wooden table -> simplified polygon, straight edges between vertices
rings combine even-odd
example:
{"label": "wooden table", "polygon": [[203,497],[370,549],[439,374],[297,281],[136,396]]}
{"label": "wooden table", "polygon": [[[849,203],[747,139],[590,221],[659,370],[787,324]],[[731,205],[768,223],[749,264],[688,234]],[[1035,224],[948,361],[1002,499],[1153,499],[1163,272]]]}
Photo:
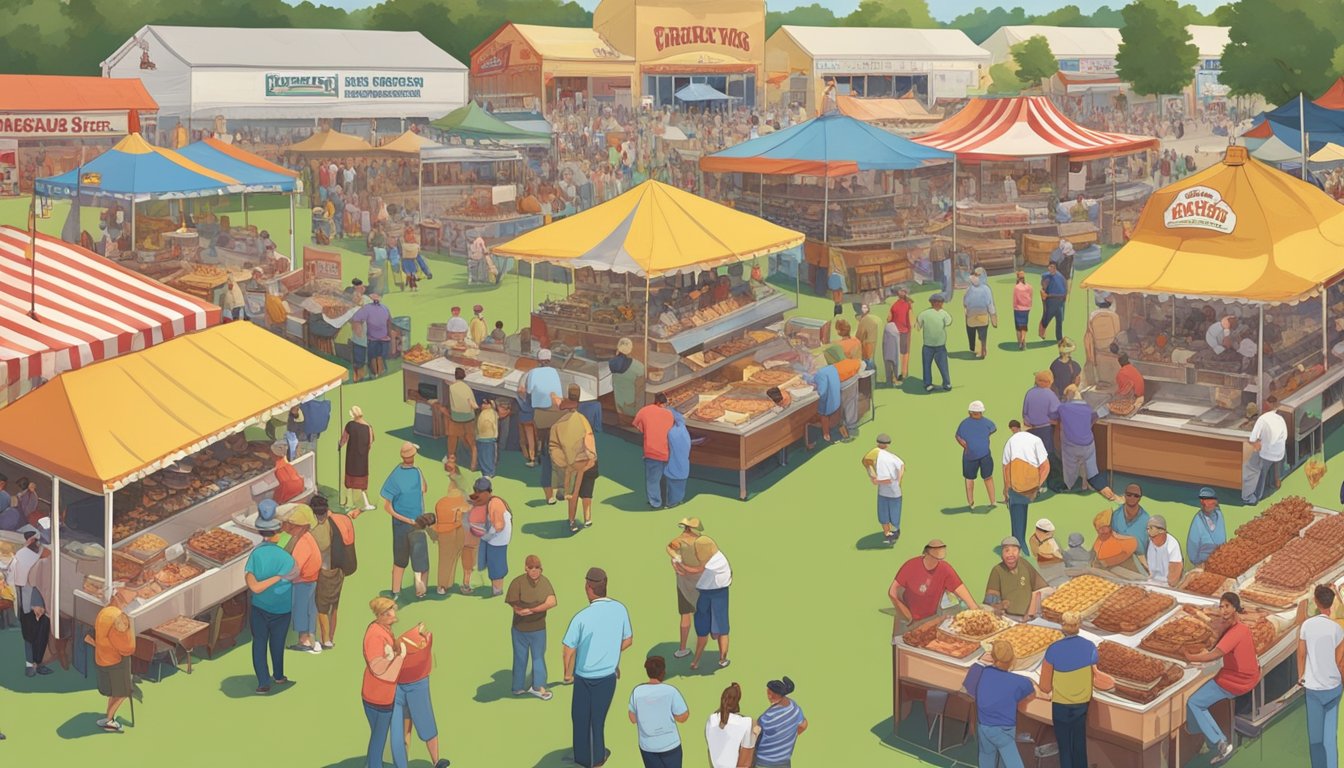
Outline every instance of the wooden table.
{"label": "wooden table", "polygon": [[[191,652],[197,647],[207,644],[210,624],[183,616],[173,619],[143,633],[153,639],[167,644],[173,648],[181,647],[186,658],[188,675],[192,672]],[[174,654],[174,663],[177,667],[176,653]]]}

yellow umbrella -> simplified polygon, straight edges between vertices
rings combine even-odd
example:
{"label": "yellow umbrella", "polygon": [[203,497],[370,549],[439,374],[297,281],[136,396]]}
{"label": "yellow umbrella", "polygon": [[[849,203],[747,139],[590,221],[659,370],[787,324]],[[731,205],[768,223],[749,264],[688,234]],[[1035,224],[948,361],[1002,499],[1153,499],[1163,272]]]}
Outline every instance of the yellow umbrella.
{"label": "yellow umbrella", "polygon": [[380,151],[402,154],[409,154],[418,155],[421,149],[439,147],[443,145],[412,131],[408,130],[393,140],[379,147]]}

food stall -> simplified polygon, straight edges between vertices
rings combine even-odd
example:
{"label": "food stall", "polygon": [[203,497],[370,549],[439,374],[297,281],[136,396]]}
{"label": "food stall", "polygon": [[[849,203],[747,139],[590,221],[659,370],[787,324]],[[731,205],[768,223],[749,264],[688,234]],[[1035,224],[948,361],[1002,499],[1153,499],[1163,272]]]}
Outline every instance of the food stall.
{"label": "food stall", "polygon": [[[1275,395],[1289,428],[1287,462],[1293,468],[1322,448],[1325,424],[1344,412],[1344,325],[1335,319],[1344,308],[1344,209],[1320,190],[1250,158],[1244,147],[1229,147],[1225,160],[1156,193],[1146,208],[1130,243],[1087,278],[1083,287],[1111,292],[1113,307],[1092,313],[1085,343],[1092,391],[1086,394],[1090,404],[1105,411],[1097,427],[1100,463],[1112,471],[1239,489],[1249,434],[1265,397]],[[1117,353],[1126,353],[1146,381],[1146,400],[1141,404],[1115,395],[1114,376]],[[1221,355],[1206,339],[1224,333]]]}
{"label": "food stall", "polygon": [[[549,262],[574,273],[575,293],[568,299],[537,303],[529,327],[505,343],[505,356],[499,364],[481,365],[482,375],[494,377],[513,391],[541,348],[551,349],[564,377],[595,376],[599,389],[584,396],[602,395],[613,423],[629,428],[629,405],[616,404],[604,391],[612,375],[607,363],[622,336],[633,340],[632,356],[646,367],[646,384],[634,394],[634,407],[644,406],[660,391],[687,416],[688,428],[700,441],[691,453],[691,464],[736,472],[741,498],[747,496],[747,471],[803,437],[804,425],[815,417],[816,392],[802,379],[815,366],[810,350],[785,336],[784,316],[797,302],[755,276],[747,280],[746,262],[799,245],[802,235],[654,181],[647,181],[613,200],[496,247],[496,253],[531,262]],[[774,385],[794,393],[786,409],[775,408],[764,392]]]}
{"label": "food stall", "polygon": [[466,256],[470,245],[477,237],[482,237],[489,247],[541,226],[544,222],[538,200],[537,212],[525,213],[522,206],[526,168],[524,157],[514,149],[490,149],[456,146],[424,149],[421,154],[421,206],[426,216],[440,223],[443,228],[441,247],[453,255]]}
{"label": "food stall", "polygon": [[[162,343],[149,349],[64,373],[0,412],[0,457],[50,478],[55,594],[48,604],[51,612],[89,626],[114,589],[132,600],[126,609],[141,633],[204,613],[245,589],[242,570],[246,555],[260,539],[241,522],[276,486],[270,441],[248,442],[243,431],[341,385],[345,370],[304,352],[251,323],[230,323]],[[292,462],[306,482],[301,499],[316,489],[316,458],[310,451]],[[25,427],[35,422],[45,424],[38,432]]]}
{"label": "food stall", "polygon": [[[1208,650],[1215,645],[1223,630],[1216,613],[1217,596],[1227,590],[1239,590],[1246,610],[1240,619],[1249,626],[1263,675],[1248,697],[1249,711],[1224,702],[1211,710],[1225,733],[1257,733],[1299,696],[1296,671],[1297,629],[1307,617],[1306,602],[1312,584],[1337,581],[1344,573],[1344,517],[1292,496],[1273,505],[1237,530],[1235,537],[1214,553],[1254,544],[1263,555],[1293,561],[1310,553],[1299,570],[1280,568],[1269,576],[1276,589],[1255,587],[1270,565],[1233,565],[1233,557],[1223,558],[1238,577],[1200,578],[1203,568],[1190,574],[1177,589],[1125,582],[1116,572],[1093,568],[1067,568],[1067,580],[1044,597],[1040,618],[1022,623],[983,609],[934,616],[893,637],[893,710],[895,726],[910,714],[911,704],[937,690],[952,695],[943,712],[945,718],[969,724],[975,704],[959,691],[970,668],[980,662],[992,641],[1007,640],[1017,652],[1014,670],[1038,682],[1045,648],[1063,636],[1058,624],[1064,611],[1077,611],[1084,620],[1079,634],[1098,645],[1098,668],[1117,679],[1113,691],[1095,691],[1089,710],[1087,728],[1089,761],[1102,768],[1182,766],[1194,759],[1204,739],[1186,732],[1188,699],[1218,670],[1218,665],[1186,662],[1183,650]],[[1051,741],[1052,717],[1050,701],[1031,698],[1021,713],[1019,729],[1031,738],[1020,742],[1028,750]]]}
{"label": "food stall", "polygon": [[[971,255],[973,263],[994,272],[1016,269],[1032,236],[1056,238],[1068,235],[1078,247],[1095,241],[1119,242],[1118,216],[1131,222],[1152,189],[1141,170],[1145,163],[1131,163],[1132,156],[1159,148],[1159,139],[1090,130],[1070,121],[1047,97],[974,98],[959,112],[914,141],[956,154],[960,165],[956,182],[957,227],[961,248]],[[1067,233],[1058,227],[1072,225]]]}
{"label": "food stall", "polygon": [[875,304],[881,301],[900,284],[912,280],[917,272],[931,275],[930,258],[942,259],[948,245],[951,180],[955,164],[952,153],[927,148],[851,117],[831,112],[796,126],[760,137],[700,159],[708,197],[778,224],[799,227],[808,237],[803,256],[809,282],[819,294],[828,294],[828,276],[834,271],[843,270],[847,291]]}

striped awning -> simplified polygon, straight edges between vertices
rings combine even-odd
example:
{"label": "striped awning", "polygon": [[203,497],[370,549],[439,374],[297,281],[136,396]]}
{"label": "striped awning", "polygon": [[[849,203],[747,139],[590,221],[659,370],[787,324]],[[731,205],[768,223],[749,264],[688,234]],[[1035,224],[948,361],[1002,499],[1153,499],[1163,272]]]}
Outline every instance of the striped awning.
{"label": "striped awning", "polygon": [[1026,157],[1065,156],[1077,160],[1095,159],[1159,148],[1160,141],[1155,138],[1097,131],[1080,126],[1061,113],[1047,97],[973,98],[964,109],[938,126],[935,130],[916,138],[917,143],[955,153],[963,161],[971,161]]}
{"label": "striped awning", "polygon": [[[84,249],[43,235],[37,235],[35,260],[28,259],[29,233],[16,228],[0,225],[0,367],[4,389],[17,385],[18,391],[8,393],[11,398],[24,392],[38,379],[49,379],[64,371],[154,345],[184,333],[202,329],[220,322],[220,309],[119,266]],[[36,320],[31,316],[34,273]]]}

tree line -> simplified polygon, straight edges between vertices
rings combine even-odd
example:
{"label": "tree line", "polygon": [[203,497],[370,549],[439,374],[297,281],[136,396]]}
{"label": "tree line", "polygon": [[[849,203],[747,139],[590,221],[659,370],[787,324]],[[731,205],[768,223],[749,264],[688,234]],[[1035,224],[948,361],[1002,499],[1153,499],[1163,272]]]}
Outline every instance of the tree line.
{"label": "tree line", "polygon": [[[1282,103],[1302,93],[1320,94],[1344,71],[1344,0],[1237,0],[1206,14],[1177,0],[1136,0],[1117,10],[1106,5],[1088,15],[1072,4],[1041,15],[1029,15],[1021,8],[979,8],[943,24],[932,17],[927,0],[863,0],[854,12],[841,16],[816,3],[788,10],[767,12],[767,35],[783,25],[958,28],[979,44],[1001,26],[1030,24],[1088,27],[1120,27],[1124,39],[1118,59],[1119,74],[1141,93],[1176,93],[1191,79],[1199,55],[1185,27],[1194,23],[1230,26],[1230,44],[1223,54],[1221,79],[1236,94],[1259,94],[1271,103]],[[307,1],[293,6],[281,0],[215,0],[206,4],[169,0],[0,0],[0,72],[97,75],[100,63],[146,24],[201,26],[327,28],[417,31],[461,61],[468,63],[472,49],[508,20],[533,24],[576,27],[591,27],[592,14],[571,0],[389,0],[351,12]],[[1054,59],[1043,39],[1021,44],[1012,63],[1000,64],[991,73],[997,89],[1008,91],[1030,85],[1053,74]]]}

